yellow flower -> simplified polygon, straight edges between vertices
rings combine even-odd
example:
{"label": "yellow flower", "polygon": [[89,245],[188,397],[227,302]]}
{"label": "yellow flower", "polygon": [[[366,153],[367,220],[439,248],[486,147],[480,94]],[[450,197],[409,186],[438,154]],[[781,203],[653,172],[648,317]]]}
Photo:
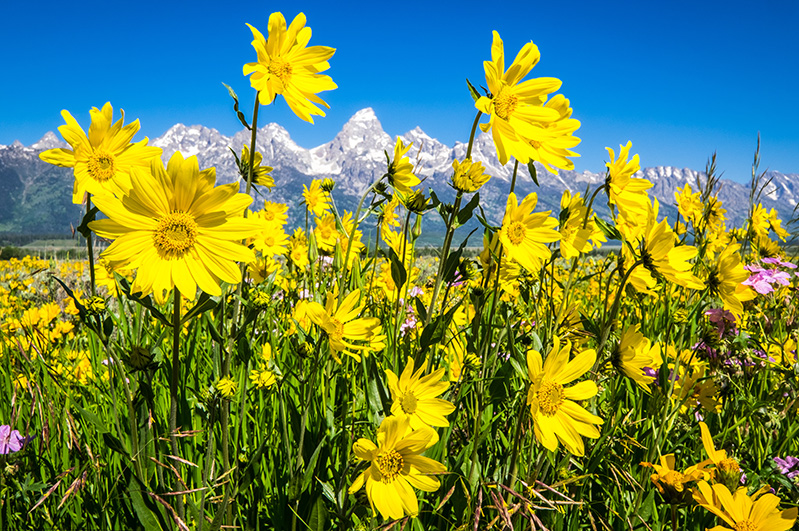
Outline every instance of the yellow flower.
{"label": "yellow flower", "polygon": [[282,255],[286,252],[289,241],[288,236],[280,226],[272,226],[258,234],[252,241],[255,248],[264,256]]}
{"label": "yellow flower", "polygon": [[769,226],[770,228],[768,212],[763,208],[762,204],[758,204],[754,209],[750,218],[748,221],[749,230],[757,237],[763,238],[768,236]]}
{"label": "yellow flower", "polygon": [[319,218],[316,219],[316,227],[314,230],[314,235],[316,239],[316,243],[318,248],[323,251],[332,252],[335,248],[336,242],[339,235],[335,217],[332,213],[328,213]]}
{"label": "yellow flower", "polygon": [[328,337],[331,351],[334,357],[339,361],[338,353],[342,352],[351,356],[359,362],[361,358],[357,351],[363,351],[367,355],[369,351],[369,345],[356,345],[353,341],[369,342],[380,331],[381,323],[378,318],[358,318],[366,303],[358,304],[361,294],[360,290],[356,290],[350,293],[337,307],[337,299],[332,293],[328,293],[325,307],[316,302],[309,302],[307,306],[307,314],[314,323],[324,330]]}
{"label": "yellow flower", "polygon": [[740,483],[742,471],[738,461],[728,456],[725,450],[716,450],[710,433],[706,423],[699,421],[702,443],[710,461],[715,465],[714,474],[714,479],[719,482],[731,488],[737,487]]}
{"label": "yellow flower", "polygon": [[[695,257],[698,251],[695,247],[682,244],[676,246],[677,238],[666,219],[657,224],[658,205],[656,199],[653,207],[649,206],[645,224],[630,223],[617,225],[624,236],[627,244],[621,249],[626,261],[637,259],[643,263],[630,274],[629,281],[633,287],[639,291],[645,292],[655,287],[658,279],[664,279],[677,285],[697,290],[705,289],[705,285],[692,272],[693,264],[688,261]],[[629,219],[633,216],[629,212],[622,214],[621,219]]]}
{"label": "yellow flower", "polygon": [[751,288],[742,284],[749,276],[749,272],[745,270],[738,252],[741,244],[733,244],[727,246],[720,254],[715,264],[709,273],[706,282],[709,293],[713,296],[718,296],[722,301],[724,309],[730,310],[739,320],[744,312],[742,302],[753,299],[756,294]]}
{"label": "yellow flower", "polygon": [[408,418],[390,416],[383,420],[377,432],[377,444],[363,437],[353,444],[353,451],[359,459],[370,462],[369,468],[358,476],[349,489],[349,493],[355,493],[365,485],[367,494],[374,514],[379,511],[384,519],[400,519],[407,515],[416,516],[419,511],[417,498],[413,488],[429,492],[434,491],[440,487],[439,480],[429,475],[446,473],[446,467],[435,460],[419,455],[437,441],[436,433],[432,428],[424,427],[418,430],[410,431]]}
{"label": "yellow flower", "polygon": [[633,380],[643,389],[648,392],[650,384],[655,380],[656,374],[663,362],[659,344],[650,342],[639,330],[639,324],[625,328],[612,355],[612,363],[617,370]]}
{"label": "yellow flower", "polygon": [[569,190],[564,190],[561,201],[561,220],[566,219],[560,224],[559,231],[561,236],[560,243],[561,256],[567,259],[574,258],[590,250],[591,246],[590,240],[594,235],[596,228],[593,220],[589,219],[588,223],[584,223],[587,210],[579,193],[572,197]]}
{"label": "yellow flower", "polygon": [[569,100],[562,95],[558,94],[548,101],[543,107],[558,111],[558,118],[550,122],[543,122],[536,127],[536,135],[527,140],[530,148],[529,159],[540,162],[550,173],[557,174],[556,168],[567,170],[574,170],[574,163],[566,157],[579,157],[580,155],[570,150],[579,144],[581,139],[572,135],[580,126],[580,121],[571,118],[572,111]]}
{"label": "yellow flower", "polygon": [[591,398],[599,392],[595,381],[585,380],[567,388],[563,386],[585,374],[596,361],[596,353],[593,349],[582,352],[569,361],[569,355],[572,345],[568,340],[561,349],[560,338],[555,337],[552,349],[544,363],[540,352],[531,349],[527,353],[528,375],[531,381],[527,399],[533,419],[535,436],[544,447],[552,451],[557,450],[560,441],[573,455],[580,456],[584,455],[584,445],[582,437],[597,438],[601,435],[595,424],[604,424],[601,418],[590,413],[573,401]]}
{"label": "yellow flower", "polygon": [[407,363],[400,377],[390,370],[385,370],[392,396],[391,414],[400,416],[404,414],[408,416],[411,428],[418,429],[424,426],[431,426],[442,427],[449,426],[446,416],[454,411],[455,407],[451,402],[437,397],[449,388],[449,383],[441,379],[446,369],[442,367],[424,377],[427,361],[414,373],[414,361],[412,357],[408,357]]}
{"label": "yellow flower", "polygon": [[686,221],[691,221],[695,226],[699,217],[702,213],[703,207],[700,197],[700,192],[693,193],[690,184],[686,183],[682,189],[678,188],[674,195],[679,213]]}
{"label": "yellow flower", "polygon": [[276,224],[281,226],[286,224],[287,218],[288,205],[280,203],[265,201],[263,210],[259,211],[260,217],[268,223]]}
{"label": "yellow flower", "polygon": [[312,115],[326,116],[324,112],[314,104],[330,107],[315,94],[321,92],[338,88],[329,76],[318,74],[330,68],[327,61],[335,52],[334,48],[319,46],[307,47],[311,36],[311,28],[305,27],[306,19],[303,13],[298,14],[287,29],[285,17],[280,12],[270,14],[268,25],[268,40],[255,28],[248,24],[253,34],[252,44],[257,53],[258,62],[244,64],[243,75],[250,75],[251,86],[257,90],[260,103],[267,106],[273,102],[277,94],[282,94],[292,111],[303,120],[313,123]]}
{"label": "yellow flower", "polygon": [[650,477],[651,481],[656,487],[666,501],[671,504],[679,504],[686,503],[691,499],[691,494],[688,488],[688,483],[694,482],[704,479],[705,475],[701,467],[695,465],[688,468],[682,472],[678,471],[675,467],[676,462],[674,454],[668,454],[660,457],[660,464],[655,464],[642,461],[641,465],[652,468],[656,471]]}
{"label": "yellow flower", "polygon": [[[263,157],[261,153],[255,152],[253,156],[253,162],[252,183],[263,186],[269,189],[273,188],[275,185],[273,177],[271,175],[273,168],[269,166],[262,165]],[[242,151],[239,167],[239,172],[245,183],[249,176],[249,172],[250,152],[248,147],[244,144]]]}
{"label": "yellow flower", "polygon": [[763,488],[750,497],[746,492],[746,487],[741,487],[735,490],[734,495],[725,485],[717,483],[711,487],[706,481],[699,481],[697,489],[693,491],[694,498],[697,503],[720,518],[729,527],[717,526],[709,531],[722,531],[731,529],[735,531],[786,531],[792,528],[799,512],[796,507],[779,511],[780,500],[776,495],[765,492]]}
{"label": "yellow flower", "polygon": [[273,372],[267,368],[263,367],[260,367],[252,370],[249,377],[254,387],[261,389],[265,389],[276,383],[276,378]]}
{"label": "yellow flower", "polygon": [[455,189],[468,193],[474,192],[480,189],[492,176],[484,173],[485,169],[480,162],[472,162],[470,158],[460,162],[456,159],[452,165],[454,172],[452,178],[452,184]]}
{"label": "yellow flower", "polygon": [[403,195],[409,194],[413,191],[412,187],[418,185],[421,181],[413,172],[413,166],[406,155],[414,143],[405,146],[400,137],[397,137],[393,153],[394,157],[389,165],[387,173],[389,184],[399,193]]}
{"label": "yellow flower", "polygon": [[541,268],[543,261],[547,260],[551,254],[549,249],[545,244],[560,240],[561,234],[552,229],[559,223],[553,218],[549,217],[550,211],[536,213],[532,212],[537,203],[537,194],[531,193],[518,205],[515,193],[511,193],[508,198],[504,218],[499,234],[500,240],[510,259],[514,260],[534,275]]}
{"label": "yellow flower", "polygon": [[228,377],[223,377],[218,380],[215,384],[216,389],[222,397],[227,398],[231,397],[236,393],[237,385],[235,381]]}
{"label": "yellow flower", "polygon": [[254,235],[261,228],[257,221],[243,218],[243,212],[253,199],[238,192],[239,184],[233,183],[215,188],[215,172],[213,168],[200,172],[196,156],[185,160],[179,152],[174,154],[165,170],[160,160],[154,161],[149,172],[135,167],[131,174],[133,185],[130,191],[118,198],[113,196],[95,196],[95,204],[108,218],[91,222],[89,227],[101,237],[115,240],[101,255],[115,268],[124,267],[138,270],[131,290],[145,295],[152,292],[158,303],[163,303],[174,286],[187,298],[193,299],[198,288],[212,295],[221,295],[220,283],[224,281],[233,284],[241,282],[241,273],[235,261],[251,262],[255,258],[252,251],[239,242]]}
{"label": "yellow flower", "polygon": [[484,61],[487,87],[491,95],[480,97],[474,105],[478,110],[490,116],[489,124],[480,124],[483,132],[491,130],[500,163],[505,165],[511,156],[523,163],[530,161],[530,149],[529,140],[535,138],[540,132],[539,124],[559,119],[557,110],[543,105],[548,95],[558,90],[562,82],[555,78],[536,78],[521,82],[541,58],[538,49],[532,42],[527,43],[520,51],[507,71],[505,70],[504,53],[504,46],[498,32],[494,31],[491,54],[491,61]]}
{"label": "yellow flower", "polygon": [[785,241],[788,236],[790,235],[788,231],[781,227],[782,221],[778,217],[778,212],[773,208],[769,211],[768,218],[769,225],[771,229],[780,240]]}
{"label": "yellow flower", "polygon": [[88,136],[69,112],[64,109],[61,114],[67,124],[59,126],[59,132],[72,149],[59,148],[47,150],[40,154],[40,158],[46,162],[59,166],[74,168],[73,203],[80,204],[83,200],[85,194],[120,193],[125,192],[131,187],[130,174],[132,167],[145,168],[149,167],[151,161],[159,158],[163,150],[157,147],[147,146],[148,138],[134,144],[130,143],[140,127],[138,120],[123,127],[124,111],[121,111],[122,117],[112,125],[113,109],[110,103],[106,103],[100,111],[95,107],[90,110],[91,120]]}
{"label": "yellow flower", "polygon": [[640,170],[639,157],[637,153],[632,159],[628,160],[631,144],[628,140],[627,146],[620,146],[619,158],[615,159],[615,152],[607,146],[611,161],[607,163],[608,173],[606,180],[606,184],[610,203],[616,205],[620,212],[627,212],[637,215],[646,215],[649,203],[649,199],[646,191],[653,186],[651,182],[645,179],[633,178],[633,174]]}
{"label": "yellow flower", "polygon": [[303,185],[303,203],[306,205],[307,211],[315,216],[319,217],[325,214],[329,207],[329,195],[321,187],[321,181],[317,179],[313,179],[310,188]]}

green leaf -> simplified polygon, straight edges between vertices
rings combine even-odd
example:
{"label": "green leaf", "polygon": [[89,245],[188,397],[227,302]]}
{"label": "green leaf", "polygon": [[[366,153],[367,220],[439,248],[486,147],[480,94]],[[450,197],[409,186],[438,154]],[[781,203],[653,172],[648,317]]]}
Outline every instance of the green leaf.
{"label": "green leaf", "polygon": [[129,459],[128,451],[124,447],[121,441],[108,432],[102,433],[103,440],[106,446],[113,451],[119,453]]}
{"label": "green leaf", "polygon": [[228,90],[229,94],[234,101],[234,110],[236,113],[239,120],[242,124],[247,130],[252,130],[251,126],[248,123],[245,116],[239,109],[239,101],[237,95],[233,89],[229,85],[222,83]]}
{"label": "green leaf", "polygon": [[471,83],[467,77],[466,81],[469,89],[470,94],[474,101],[475,102],[477,102],[480,97],[481,97],[477,90]]}
{"label": "green leaf", "polygon": [[91,235],[91,231],[88,227],[89,222],[95,221],[96,215],[99,211],[98,207],[92,207],[84,216],[80,225],[76,229],[82,236],[88,240]]}
{"label": "green leaf", "polygon": [[93,424],[97,428],[100,433],[106,433],[108,428],[106,422],[101,420],[99,416],[92,412],[83,408],[73,401],[72,404],[77,410],[82,418],[87,421]]}
{"label": "green leaf", "polygon": [[115,276],[122,290],[128,298],[148,309],[151,313],[151,315],[167,326],[171,327],[172,325],[171,321],[155,306],[150,295],[143,297],[138,293],[131,293],[132,288],[127,279],[115,273]]}
{"label": "green leaf", "polygon": [[419,296],[414,296],[413,300],[416,313],[420,321],[427,321],[427,310]]}
{"label": "green leaf", "polygon": [[305,469],[301,485],[301,491],[305,491],[310,485],[313,478],[320,452],[325,444],[327,443],[326,437],[321,437],[320,441],[311,456],[308,462],[304,465]]}
{"label": "green leaf", "polygon": [[537,178],[537,170],[535,166],[533,161],[529,161],[527,165],[528,169],[529,172],[533,181],[536,185],[540,187],[540,185]]}
{"label": "green leaf", "polygon": [[611,225],[604,220],[597,216],[594,220],[602,231],[606,238],[610,240],[622,241],[622,236],[618,230],[614,225]]}
{"label": "green leaf", "polygon": [[152,512],[157,511],[157,507],[152,508],[147,505],[139,489],[132,480],[128,485],[128,490],[134,510],[140,522],[145,530],[161,530],[162,528],[158,520]]}
{"label": "green leaf", "polygon": [[217,329],[212,320],[206,315],[205,316],[206,327],[213,339],[213,340],[220,344],[224,344],[225,340]]}
{"label": "green leaf", "polygon": [[461,226],[467,223],[472,216],[474,210],[479,203],[479,193],[475,193],[469,202],[458,212],[457,219],[456,227]]}
{"label": "green leaf", "polygon": [[327,511],[322,497],[317,497],[317,498],[313,506],[309,517],[308,524],[309,529],[316,531],[322,531],[326,529]]}
{"label": "green leaf", "polygon": [[389,256],[391,267],[391,275],[397,290],[399,290],[405,283],[407,279],[407,273],[404,265],[393,249],[389,248],[387,251]]}
{"label": "green leaf", "polygon": [[181,320],[182,325],[197,316],[205,312],[216,308],[219,303],[219,301],[213,298],[207,293],[203,292],[198,299],[198,302],[185,314]]}
{"label": "green leaf", "polygon": [[80,320],[90,326],[94,323],[88,322],[87,318],[88,314],[86,309],[80,300],[74,293],[62,280],[57,277],[53,276],[52,278],[58,282],[63,288],[67,294],[73,301],[75,305],[78,310]]}

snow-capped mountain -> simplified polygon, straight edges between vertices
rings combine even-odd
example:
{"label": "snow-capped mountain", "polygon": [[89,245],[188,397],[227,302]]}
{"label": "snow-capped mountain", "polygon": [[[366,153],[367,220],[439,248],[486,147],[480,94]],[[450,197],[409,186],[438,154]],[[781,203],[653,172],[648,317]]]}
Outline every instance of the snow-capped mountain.
{"label": "snow-capped mountain", "polygon": [[[386,172],[386,151],[391,157],[396,139],[385,132],[373,109],[367,108],[357,112],[331,141],[311,149],[306,149],[296,144],[284,128],[274,122],[260,127],[257,132],[257,149],[263,156],[263,163],[272,167],[276,186],[266,199],[288,203],[293,220],[298,222],[305,217],[300,203],[302,187],[314,179],[333,178],[337,183],[334,196],[341,209],[352,209],[365,189]],[[80,218],[71,202],[72,173],[70,169],[55,168],[39,160],[38,153],[45,149],[67,146],[53,132],[49,132],[28,148],[17,142],[9,146],[0,146],[0,230],[49,231],[62,229],[78,222]],[[185,156],[197,155],[200,168],[216,167],[218,184],[239,180],[231,148],[240,156],[242,147],[250,143],[251,131],[243,130],[229,137],[214,129],[198,125],[177,124],[149,143],[163,149],[164,163],[178,150]],[[420,127],[401,135],[404,145],[413,144],[408,154],[426,188],[432,188],[441,199],[451,199],[455,194],[447,184],[454,159],[464,159],[468,145],[460,142],[450,147],[429,136]],[[539,210],[557,210],[564,190],[584,193],[589,186],[593,190],[604,181],[604,173],[565,171],[552,174],[536,163],[540,188],[534,185],[526,167],[520,167],[516,182],[516,192],[519,197],[535,191],[539,196]],[[473,142],[472,159],[483,162],[487,173],[494,177],[480,191],[481,203],[489,219],[498,223],[504,211],[514,164],[498,165],[491,134],[479,134]],[[660,201],[662,214],[675,219],[674,193],[687,183],[696,190],[695,182],[704,176],[695,170],[667,167],[644,168],[638,175],[653,182],[652,194]],[[799,174],[768,172],[765,180],[771,180],[759,199],[766,208],[776,208],[785,221],[790,218],[799,199]],[[747,186],[728,180],[722,180],[721,197],[732,225],[740,225],[748,207],[749,191]],[[43,188],[50,190],[46,195],[51,203],[47,219],[33,217],[34,224],[17,220]],[[428,229],[437,230],[443,226],[440,219],[433,215],[425,218]],[[57,220],[63,214],[69,221]]]}

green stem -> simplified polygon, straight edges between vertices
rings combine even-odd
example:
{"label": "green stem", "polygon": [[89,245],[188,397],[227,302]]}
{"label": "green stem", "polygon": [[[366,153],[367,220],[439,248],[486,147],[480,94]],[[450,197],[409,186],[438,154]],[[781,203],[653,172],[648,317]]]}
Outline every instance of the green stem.
{"label": "green stem", "polygon": [[[169,420],[171,452],[174,456],[179,457],[177,438],[176,434],[177,430],[177,413],[180,360],[179,356],[180,346],[180,333],[181,329],[180,318],[181,294],[176,286],[174,290],[172,327],[173,325],[173,341],[172,364],[170,387],[170,415]],[[185,511],[182,496],[176,496],[177,508],[178,514],[182,521],[185,517]],[[181,489],[179,483],[176,483],[176,491]],[[180,463],[176,463],[176,467],[180,467]]]}
{"label": "green stem", "polygon": [[374,189],[378,183],[382,181],[382,177],[370,185],[360,199],[353,217],[352,227],[348,235],[347,247],[345,252],[343,265],[339,274],[338,283],[339,293],[338,295],[337,308],[342,301],[343,291],[343,278],[349,266],[347,266],[352,246],[352,242],[359,223],[359,216],[366,198]]}
{"label": "green stem", "polygon": [[[89,263],[90,283],[91,295],[96,296],[96,281],[94,267],[93,242],[91,231],[89,233],[86,239],[87,243],[87,250]],[[91,210],[91,194],[87,194],[86,212],[87,216]]]}

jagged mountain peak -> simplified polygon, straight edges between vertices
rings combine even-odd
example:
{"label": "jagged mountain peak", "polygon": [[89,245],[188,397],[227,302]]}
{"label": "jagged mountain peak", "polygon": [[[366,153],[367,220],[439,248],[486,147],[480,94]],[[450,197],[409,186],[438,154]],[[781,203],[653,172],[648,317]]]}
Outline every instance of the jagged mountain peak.
{"label": "jagged mountain peak", "polygon": [[59,138],[51,131],[49,131],[43,135],[40,140],[30,146],[35,149],[39,149],[44,150],[58,148],[65,148],[69,147],[67,143],[64,142]]}
{"label": "jagged mountain peak", "polygon": [[367,107],[356,112],[350,119],[347,123],[354,122],[363,122],[368,123],[377,122],[379,123],[375,112],[373,108]]}

